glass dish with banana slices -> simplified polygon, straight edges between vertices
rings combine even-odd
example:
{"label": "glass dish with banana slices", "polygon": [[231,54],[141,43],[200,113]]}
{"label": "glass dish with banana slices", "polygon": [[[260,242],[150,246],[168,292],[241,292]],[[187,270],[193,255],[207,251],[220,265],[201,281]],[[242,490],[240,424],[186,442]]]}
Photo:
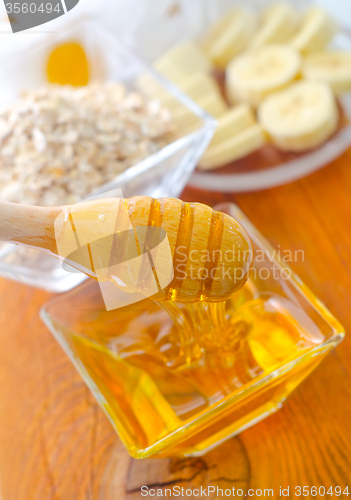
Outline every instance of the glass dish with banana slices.
{"label": "glass dish with banana slices", "polygon": [[[176,12],[164,11],[162,30],[169,26],[169,37],[163,36],[160,28],[159,47],[163,46],[163,51],[142,48],[159,72],[174,83],[219,122],[213,139],[190,180],[191,186],[212,191],[228,192],[260,190],[287,183],[312,173],[341,155],[351,143],[351,33],[339,23],[334,15],[317,4],[307,1],[210,1],[200,3],[195,1],[193,7]],[[165,99],[177,124],[185,130],[192,130],[191,117]],[[177,21],[177,16],[182,18],[183,29],[174,34],[172,29]],[[156,90],[141,80],[139,84],[153,96]],[[190,17],[196,15],[197,22],[191,23]],[[157,30],[149,19],[148,27]]]}

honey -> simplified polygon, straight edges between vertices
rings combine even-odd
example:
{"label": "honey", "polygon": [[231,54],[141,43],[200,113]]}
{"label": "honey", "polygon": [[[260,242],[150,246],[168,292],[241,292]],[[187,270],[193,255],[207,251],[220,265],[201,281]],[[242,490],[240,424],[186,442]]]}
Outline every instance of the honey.
{"label": "honey", "polygon": [[[254,298],[250,281],[235,298],[224,302],[181,304],[169,301],[157,303],[149,299],[115,311],[94,311],[86,324],[77,325],[77,332],[68,338],[79,364],[96,386],[100,399],[129,450],[137,457],[153,454],[148,450],[172,435],[186,426],[201,429],[200,421],[212,408],[239,393],[253,382],[258,381],[284,362],[288,363],[325,340],[318,329],[308,317],[294,317],[294,305],[272,293]],[[218,440],[218,433],[223,427],[225,412],[213,427],[204,428],[201,439],[209,446]],[[271,394],[266,390],[265,404],[276,405],[277,386]],[[249,422],[253,413],[243,408],[243,420]],[[178,438],[180,449],[177,453],[183,453],[181,444],[186,434]],[[189,447],[196,450],[198,440]],[[294,371],[288,376],[293,379]],[[233,423],[227,416],[228,422]]]}

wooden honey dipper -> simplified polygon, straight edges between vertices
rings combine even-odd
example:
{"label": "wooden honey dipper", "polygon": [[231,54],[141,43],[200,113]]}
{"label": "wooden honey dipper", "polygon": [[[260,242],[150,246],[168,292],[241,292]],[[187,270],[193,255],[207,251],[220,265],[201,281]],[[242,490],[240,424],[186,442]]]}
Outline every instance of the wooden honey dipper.
{"label": "wooden honey dipper", "polygon": [[[252,247],[247,233],[234,219],[205,205],[197,203],[185,203],[177,199],[165,198],[157,200],[143,196],[126,199],[101,199],[60,207],[46,207],[28,206],[0,201],[0,240],[35,248],[54,255],[67,264],[100,281],[110,280],[127,292],[138,290],[157,300],[174,300],[181,302],[211,301],[215,302],[225,300],[235,293],[246,282],[252,260]],[[156,282],[155,294],[149,293]]]}

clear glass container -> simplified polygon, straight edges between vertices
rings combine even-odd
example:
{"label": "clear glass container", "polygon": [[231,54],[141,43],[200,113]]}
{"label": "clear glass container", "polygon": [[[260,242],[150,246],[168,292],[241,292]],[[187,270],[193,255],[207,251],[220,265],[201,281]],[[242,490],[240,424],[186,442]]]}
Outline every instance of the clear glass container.
{"label": "clear glass container", "polygon": [[[92,81],[118,81],[124,83],[129,90],[138,89],[138,79],[147,76],[149,84],[157,85],[163,95],[168,94],[175,99],[194,116],[194,127],[192,132],[185,135],[180,131],[175,141],[116,177],[113,181],[102,186],[90,195],[95,195],[118,188],[122,189],[124,198],[139,195],[146,195],[154,197],[178,197],[182,191],[212,137],[216,122],[205,112],[174,86],[160,76],[150,67],[142,62],[130,49],[123,45],[107,27],[87,18],[62,27],[59,32],[41,34],[37,38],[32,34],[33,41],[27,49],[20,44],[16,52],[1,58],[2,67],[0,77],[0,106],[16,98],[23,90],[41,85],[46,82],[45,67],[48,56],[54,46],[65,41],[78,41],[84,48],[89,62]],[[0,247],[0,276],[12,279],[34,286],[57,292],[67,291],[86,279],[85,275],[77,273],[70,273],[62,269],[61,263],[55,258],[30,249],[7,244]]]}
{"label": "clear glass container", "polygon": [[[219,314],[212,316],[210,328],[206,322],[210,316],[190,317],[190,337],[188,346],[198,342],[202,349],[202,356],[175,364],[173,359],[181,359],[184,311],[176,304],[175,323],[164,309],[150,299],[112,311],[106,312],[98,284],[90,281],[53,300],[42,308],[41,317],[68,355],[93,393],[132,456],[136,458],[200,455],[280,409],[284,401],[293,391],[343,338],[344,329],[325,307],[291,270],[236,205],[222,204],[216,208],[231,215],[242,224],[251,238],[254,252],[254,261],[249,280],[242,290],[226,303],[225,321],[232,321],[232,337],[227,336],[223,323],[218,322]],[[176,328],[177,318],[181,319],[181,329]],[[202,312],[209,306],[202,304]]]}

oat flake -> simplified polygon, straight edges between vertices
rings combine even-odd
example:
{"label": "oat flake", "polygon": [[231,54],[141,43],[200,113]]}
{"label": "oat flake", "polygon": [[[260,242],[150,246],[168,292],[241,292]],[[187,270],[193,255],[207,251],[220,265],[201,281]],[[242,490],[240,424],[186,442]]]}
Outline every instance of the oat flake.
{"label": "oat flake", "polygon": [[122,172],[165,146],[176,138],[168,111],[162,108],[157,101],[149,101],[141,95],[134,92],[128,94],[123,85],[117,83],[91,84],[78,89],[66,86],[48,86],[29,91],[10,108],[0,114],[0,199],[20,203],[42,205],[61,205],[78,202],[104,183],[112,180]]}

